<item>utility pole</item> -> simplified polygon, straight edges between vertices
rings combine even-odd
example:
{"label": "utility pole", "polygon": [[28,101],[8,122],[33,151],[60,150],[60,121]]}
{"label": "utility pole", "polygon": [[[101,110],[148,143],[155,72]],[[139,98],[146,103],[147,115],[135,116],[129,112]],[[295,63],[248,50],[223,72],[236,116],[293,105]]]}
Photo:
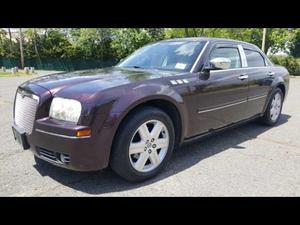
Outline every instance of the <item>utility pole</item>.
{"label": "utility pole", "polygon": [[20,44],[20,48],[21,62],[21,69],[24,69],[24,61],[23,46],[23,39],[22,32],[21,28],[19,28],[19,32]]}
{"label": "utility pole", "polygon": [[266,33],[267,29],[265,28],[263,28],[263,32],[262,45],[262,50],[265,54],[265,49],[266,37]]}

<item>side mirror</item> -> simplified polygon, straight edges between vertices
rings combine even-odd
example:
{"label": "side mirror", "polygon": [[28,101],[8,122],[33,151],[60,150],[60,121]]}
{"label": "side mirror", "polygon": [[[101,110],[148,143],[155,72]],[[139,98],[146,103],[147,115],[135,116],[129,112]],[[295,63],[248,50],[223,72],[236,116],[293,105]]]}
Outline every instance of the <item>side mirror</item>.
{"label": "side mirror", "polygon": [[219,57],[217,58],[213,58],[215,59],[210,60],[210,64],[212,67],[212,69],[229,69],[231,65],[231,60],[229,58]]}
{"label": "side mirror", "polygon": [[202,80],[208,80],[210,76],[210,68],[208,67],[204,67],[200,73],[199,74],[199,79]]}
{"label": "side mirror", "polygon": [[229,69],[231,65],[231,60],[229,58],[221,57],[217,57],[219,58],[215,58],[209,61],[209,65],[208,66],[204,66],[201,72],[200,71],[200,76],[199,78],[203,80],[208,80],[210,76],[210,71],[213,70],[218,70]]}

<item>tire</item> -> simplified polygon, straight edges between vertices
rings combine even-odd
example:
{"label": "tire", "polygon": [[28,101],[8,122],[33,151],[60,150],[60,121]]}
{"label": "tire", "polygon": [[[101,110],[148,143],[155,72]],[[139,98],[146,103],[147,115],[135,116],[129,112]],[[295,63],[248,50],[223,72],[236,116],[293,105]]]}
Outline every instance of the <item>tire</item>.
{"label": "tire", "polygon": [[[129,115],[122,123],[116,134],[112,148],[110,164],[111,168],[120,176],[126,180],[136,182],[145,180],[155,176],[161,172],[166,166],[172,155],[175,139],[175,133],[172,121],[166,113],[154,107],[147,106],[138,109]],[[144,132],[146,128],[149,132]],[[149,138],[148,134],[154,138]],[[159,145],[164,147],[159,149]],[[146,163],[142,166],[144,161]],[[158,134],[158,136],[153,134]]]}
{"label": "tire", "polygon": [[[273,126],[279,121],[281,114],[283,102],[283,94],[280,88],[276,88],[271,96],[270,100],[269,101],[265,112],[263,116],[261,117],[260,122],[264,124],[269,126]],[[273,104],[275,100],[274,99],[278,96],[280,96],[280,106],[277,107],[276,111],[279,114],[275,117],[273,112],[272,114],[272,110]],[[275,104],[276,106],[276,103]],[[276,113],[275,114],[276,115]]]}

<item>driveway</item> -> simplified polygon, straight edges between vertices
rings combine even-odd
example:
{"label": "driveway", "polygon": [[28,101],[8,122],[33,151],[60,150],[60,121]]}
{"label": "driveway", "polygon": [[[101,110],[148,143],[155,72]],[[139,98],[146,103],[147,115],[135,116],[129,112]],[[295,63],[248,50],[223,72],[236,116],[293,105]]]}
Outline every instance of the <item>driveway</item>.
{"label": "driveway", "polygon": [[10,78],[0,78],[0,125],[1,129],[0,138],[0,196],[144,196],[300,196],[300,78],[291,78],[289,95],[284,105],[282,117],[278,125],[272,128],[263,126],[254,121],[250,123],[185,146],[176,151],[170,164],[161,174],[152,180],[137,184],[129,183],[119,178],[109,169],[98,172],[75,172],[55,167],[49,164],[37,166],[30,151],[23,151],[14,140],[10,126],[12,122],[12,111],[14,94],[18,85],[25,81],[29,77],[14,77]]}

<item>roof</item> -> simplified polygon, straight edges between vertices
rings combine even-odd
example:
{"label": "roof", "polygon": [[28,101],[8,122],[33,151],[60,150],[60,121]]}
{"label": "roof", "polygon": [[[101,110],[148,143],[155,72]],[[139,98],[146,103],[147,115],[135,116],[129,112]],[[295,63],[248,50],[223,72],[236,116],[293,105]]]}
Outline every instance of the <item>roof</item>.
{"label": "roof", "polygon": [[242,44],[257,48],[259,48],[256,45],[246,42],[238,40],[228,39],[224,38],[220,38],[204,37],[190,37],[186,38],[178,38],[162,40],[161,42],[165,42],[178,41],[203,41],[218,42],[220,41],[233,42]]}

